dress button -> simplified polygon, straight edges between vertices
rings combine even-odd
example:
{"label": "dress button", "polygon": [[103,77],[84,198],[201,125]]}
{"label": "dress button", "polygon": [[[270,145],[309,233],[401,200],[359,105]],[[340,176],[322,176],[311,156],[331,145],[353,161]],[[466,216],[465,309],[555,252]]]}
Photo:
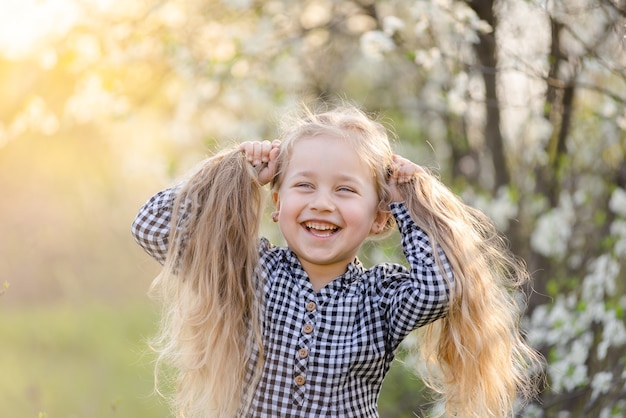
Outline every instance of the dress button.
{"label": "dress button", "polygon": [[309,301],[306,305],[306,307],[307,311],[311,312],[315,310],[316,308],[316,303],[312,301]]}
{"label": "dress button", "polygon": [[301,359],[307,358],[308,356],[308,349],[304,348],[300,348],[302,349],[298,350],[298,354]]}
{"label": "dress button", "polygon": [[314,329],[312,325],[310,324],[305,324],[303,328],[303,332],[306,334],[310,334],[312,333]]}
{"label": "dress button", "polygon": [[296,385],[301,386],[305,384],[306,380],[304,376],[303,375],[299,375],[295,377],[294,381]]}

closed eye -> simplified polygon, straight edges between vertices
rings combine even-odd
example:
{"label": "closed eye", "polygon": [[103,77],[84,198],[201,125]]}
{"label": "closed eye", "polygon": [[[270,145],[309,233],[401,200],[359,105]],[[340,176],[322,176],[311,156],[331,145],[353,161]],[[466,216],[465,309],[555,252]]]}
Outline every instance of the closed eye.
{"label": "closed eye", "polygon": [[338,191],[345,192],[356,193],[356,190],[350,187],[344,186],[337,188]]}

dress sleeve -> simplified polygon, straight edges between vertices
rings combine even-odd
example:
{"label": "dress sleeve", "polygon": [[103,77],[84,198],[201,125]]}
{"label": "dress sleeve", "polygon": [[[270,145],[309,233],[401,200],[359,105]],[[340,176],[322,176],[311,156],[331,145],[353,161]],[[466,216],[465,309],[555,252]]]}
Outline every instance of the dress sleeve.
{"label": "dress sleeve", "polygon": [[164,264],[168,251],[170,227],[174,202],[180,186],[176,186],[159,192],[150,198],[140,209],[132,224],[131,232],[136,242],[151,256],[156,259],[159,263]]}
{"label": "dress sleeve", "polygon": [[391,297],[388,301],[388,319],[394,347],[412,330],[430,323],[445,316],[448,310],[450,291],[454,281],[452,269],[446,256],[441,248],[437,247],[440,264],[436,261],[428,235],[416,225],[403,202],[390,204],[390,209],[397,222],[401,237],[402,247],[409,266],[408,277],[398,272],[398,277],[392,277],[390,285],[393,289]]}

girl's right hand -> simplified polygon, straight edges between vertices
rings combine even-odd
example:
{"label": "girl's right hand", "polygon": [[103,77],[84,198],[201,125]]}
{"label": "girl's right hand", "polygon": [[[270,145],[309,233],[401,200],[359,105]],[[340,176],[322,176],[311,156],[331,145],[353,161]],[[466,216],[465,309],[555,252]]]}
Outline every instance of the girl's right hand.
{"label": "girl's right hand", "polygon": [[271,142],[267,140],[263,141],[246,141],[241,143],[239,148],[246,155],[247,161],[251,163],[253,167],[257,168],[258,172],[258,180],[263,185],[269,183],[276,173],[277,159],[279,153],[280,141],[275,139]]}

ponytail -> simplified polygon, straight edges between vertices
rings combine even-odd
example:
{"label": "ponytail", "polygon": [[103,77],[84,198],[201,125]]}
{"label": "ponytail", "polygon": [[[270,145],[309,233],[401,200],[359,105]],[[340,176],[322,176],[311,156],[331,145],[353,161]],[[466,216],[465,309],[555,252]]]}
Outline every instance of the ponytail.
{"label": "ponytail", "polygon": [[429,235],[433,248],[440,246],[446,255],[455,276],[449,311],[445,318],[419,329],[418,348],[420,363],[426,365],[425,383],[442,397],[445,416],[458,416],[466,418],[506,417],[513,414],[515,401],[519,395],[530,399],[535,393],[532,376],[540,362],[540,356],[525,343],[519,332],[521,309],[516,298],[523,283],[527,282],[530,278],[523,262],[511,254],[505,241],[488,218],[481,212],[466,205],[436,178],[428,173],[420,173],[412,183],[399,185],[400,191],[415,222]]}
{"label": "ponytail", "polygon": [[[233,418],[246,402],[244,386],[250,355],[255,345],[262,360],[262,336],[260,324],[260,294],[254,272],[258,259],[258,234],[263,201],[262,191],[256,173],[241,151],[227,151],[208,158],[181,188],[174,204],[167,260],[161,273],[152,284],[151,290],[163,303],[163,312],[160,332],[153,343],[158,354],[156,375],[165,363],[178,371],[176,395],[170,400],[177,417],[191,418],[202,417]],[[255,366],[253,382],[258,379],[262,365],[260,359]]]}

